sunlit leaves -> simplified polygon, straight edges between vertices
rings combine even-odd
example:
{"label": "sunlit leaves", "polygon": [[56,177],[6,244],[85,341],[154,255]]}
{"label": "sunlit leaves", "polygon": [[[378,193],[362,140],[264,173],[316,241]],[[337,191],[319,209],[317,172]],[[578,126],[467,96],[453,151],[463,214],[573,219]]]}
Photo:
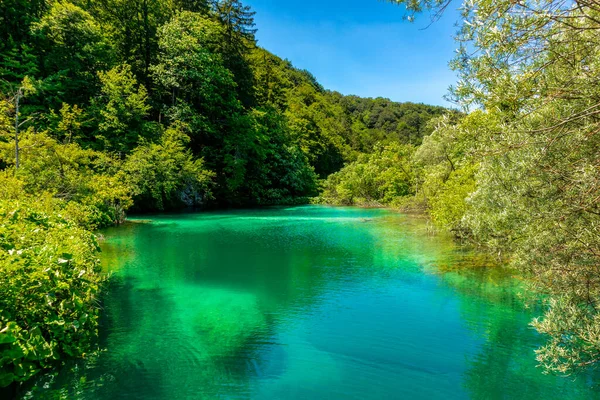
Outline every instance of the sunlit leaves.
{"label": "sunlit leaves", "polygon": [[21,191],[7,176],[1,175],[0,181],[4,190],[12,191],[13,200],[1,198],[0,206],[0,387],[27,380],[47,368],[59,365],[64,356],[79,357],[90,351],[95,341],[98,313],[97,298],[102,280],[96,255],[97,247],[95,237],[81,226],[71,220],[64,203],[45,195],[37,198],[35,202]]}
{"label": "sunlit leaves", "polygon": [[191,206],[197,206],[205,204],[212,197],[210,191],[214,174],[205,168],[203,160],[194,158],[186,146],[190,139],[184,132],[184,127],[180,125],[175,125],[165,131],[159,143],[147,143],[140,146],[131,154],[123,165],[122,178],[130,189],[139,208],[164,210],[169,207],[184,205]]}
{"label": "sunlit leaves", "polygon": [[[600,57],[600,6],[595,2],[578,2],[547,0],[519,1],[468,0],[463,3],[463,24],[458,35],[459,51],[451,66],[459,72],[460,80],[452,94],[465,109],[479,108],[490,119],[477,130],[460,122],[457,129],[469,129],[476,139],[472,144],[471,159],[477,161],[476,186],[466,198],[466,208],[460,222],[471,231],[475,240],[501,255],[508,255],[512,264],[528,275],[534,288],[550,296],[545,316],[535,321],[534,326],[549,337],[549,343],[538,351],[538,359],[547,370],[565,373],[593,366],[600,361],[598,302],[600,298],[600,283],[597,278],[600,264],[600,160],[598,156],[600,123]],[[421,6],[439,10],[443,2],[422,2],[418,7],[409,2],[402,2],[417,12]],[[464,184],[454,189],[457,193],[466,188]]]}
{"label": "sunlit leaves", "polygon": [[345,166],[342,170],[329,176],[325,184],[325,189],[322,195],[322,200],[328,203],[347,205],[388,205],[401,202],[404,197],[414,194],[414,175],[411,160],[414,149],[411,145],[392,144],[385,146],[378,146],[373,153],[360,155],[356,161]]}

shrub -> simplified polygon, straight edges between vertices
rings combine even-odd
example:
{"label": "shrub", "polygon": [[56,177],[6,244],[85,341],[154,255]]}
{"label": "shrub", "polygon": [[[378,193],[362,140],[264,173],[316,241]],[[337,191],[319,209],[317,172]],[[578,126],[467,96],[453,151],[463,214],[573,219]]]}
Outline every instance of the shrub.
{"label": "shrub", "polygon": [[[61,363],[65,357],[84,357],[92,348],[97,332],[98,315],[97,298],[102,280],[96,255],[97,247],[95,236],[70,218],[66,202],[43,195],[34,199],[13,193],[13,199],[1,198],[0,203],[0,387],[27,380],[41,371]],[[0,176],[1,186],[15,184]],[[71,203],[70,208],[74,209],[76,205]]]}

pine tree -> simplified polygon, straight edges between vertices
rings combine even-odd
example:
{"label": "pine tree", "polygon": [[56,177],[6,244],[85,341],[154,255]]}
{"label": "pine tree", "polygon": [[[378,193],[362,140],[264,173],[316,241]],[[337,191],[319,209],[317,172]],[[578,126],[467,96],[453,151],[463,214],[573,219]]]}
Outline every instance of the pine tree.
{"label": "pine tree", "polygon": [[255,28],[254,18],[255,12],[251,10],[250,6],[244,6],[240,0],[219,0],[213,2],[213,7],[219,20],[226,28],[226,41],[229,49],[242,54],[246,54],[248,50],[256,44],[255,35],[257,31]]}
{"label": "pine tree", "polygon": [[207,14],[210,8],[208,0],[178,0],[177,5],[180,10],[187,11],[195,12],[203,14]]}
{"label": "pine tree", "polygon": [[219,0],[213,2],[213,8],[218,20],[222,23],[225,28],[223,41],[224,45],[223,57],[225,66],[234,74],[238,96],[246,108],[254,106],[256,102],[254,91],[254,77],[248,61],[248,57],[251,51],[256,45],[255,32],[254,13],[249,6],[244,5],[238,0]]}

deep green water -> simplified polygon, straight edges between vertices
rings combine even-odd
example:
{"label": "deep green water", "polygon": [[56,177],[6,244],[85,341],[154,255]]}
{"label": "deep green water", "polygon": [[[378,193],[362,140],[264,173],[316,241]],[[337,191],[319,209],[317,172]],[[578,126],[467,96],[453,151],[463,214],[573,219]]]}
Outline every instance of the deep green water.
{"label": "deep green water", "polygon": [[551,399],[583,399],[600,398],[592,385],[593,378],[563,378],[543,375],[535,365],[533,350],[542,342],[528,324],[536,310],[526,310],[518,294],[522,291],[518,282],[501,268],[489,266],[485,260],[457,247],[449,238],[429,235],[426,222],[387,211],[309,206],[266,210],[159,216],[106,232],[102,262],[114,275],[103,302],[102,345],[106,350],[97,359],[38,382],[32,398],[61,397],[72,399]]}

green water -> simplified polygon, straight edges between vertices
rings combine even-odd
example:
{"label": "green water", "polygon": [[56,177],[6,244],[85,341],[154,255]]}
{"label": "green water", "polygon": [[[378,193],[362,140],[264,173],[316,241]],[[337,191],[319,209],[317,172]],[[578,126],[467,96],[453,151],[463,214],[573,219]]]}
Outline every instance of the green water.
{"label": "green water", "polygon": [[59,397],[71,399],[541,399],[600,399],[591,377],[565,378],[544,375],[535,367],[534,350],[541,340],[527,325],[536,310],[526,310],[519,297],[520,285],[501,268],[487,266],[486,260],[457,247],[450,239],[430,234],[426,222],[387,211],[309,206],[304,207],[151,217],[150,223],[140,221],[107,232],[103,248],[103,263],[114,274],[103,301],[102,347],[106,349],[98,358],[62,372],[58,377],[40,379],[30,398]]}

